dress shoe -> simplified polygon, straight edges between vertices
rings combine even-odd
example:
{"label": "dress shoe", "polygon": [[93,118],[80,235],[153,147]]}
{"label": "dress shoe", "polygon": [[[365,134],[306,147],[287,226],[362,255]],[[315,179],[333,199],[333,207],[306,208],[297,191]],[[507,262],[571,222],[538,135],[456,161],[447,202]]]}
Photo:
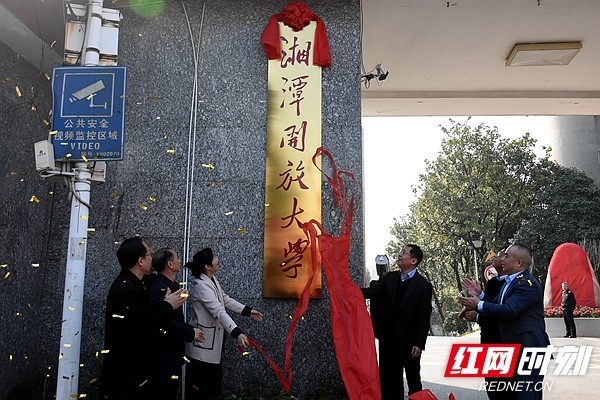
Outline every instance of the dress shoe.
{"label": "dress shoe", "polygon": [[577,338],[577,335],[571,335],[568,337],[573,338]]}
{"label": "dress shoe", "polygon": [[567,338],[572,336],[569,334],[567,334],[563,336],[563,338]]}

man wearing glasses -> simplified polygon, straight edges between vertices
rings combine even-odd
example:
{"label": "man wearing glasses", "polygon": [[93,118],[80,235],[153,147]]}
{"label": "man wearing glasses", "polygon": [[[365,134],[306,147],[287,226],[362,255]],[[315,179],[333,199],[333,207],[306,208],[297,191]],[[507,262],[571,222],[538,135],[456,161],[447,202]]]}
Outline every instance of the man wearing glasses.
{"label": "man wearing glasses", "polygon": [[123,241],[117,251],[117,257],[121,270],[108,291],[105,319],[105,342],[103,352],[104,356],[101,377],[101,393],[104,399],[113,400],[144,400],[148,398],[147,392],[150,369],[149,355],[151,332],[170,318],[172,311],[180,307],[186,299],[184,289],[167,292],[163,302],[152,305],[145,285],[142,278],[152,272],[152,252],[150,247],[141,237],[133,237]]}
{"label": "man wearing glasses", "polygon": [[400,270],[390,272],[380,279],[378,283],[368,288],[361,288],[364,297],[378,300],[382,306],[381,315],[382,321],[377,321],[377,325],[382,327],[379,339],[379,370],[382,400],[403,399],[404,394],[403,376],[405,372],[408,388],[408,393],[411,394],[422,390],[420,371],[421,352],[425,350],[425,345],[430,326],[430,320],[432,309],[432,285],[416,270],[423,258],[423,253],[420,247],[414,244],[407,244],[398,255],[397,264]]}

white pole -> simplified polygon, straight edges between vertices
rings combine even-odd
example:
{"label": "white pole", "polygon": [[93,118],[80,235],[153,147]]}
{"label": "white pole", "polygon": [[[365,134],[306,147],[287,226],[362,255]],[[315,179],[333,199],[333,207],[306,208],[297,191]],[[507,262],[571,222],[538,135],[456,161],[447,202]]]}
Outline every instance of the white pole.
{"label": "white pole", "polygon": [[[72,193],[71,211],[64,295],[62,318],[62,323],[57,380],[56,400],[67,400],[80,397],[78,392],[82,322],[88,223],[91,182],[91,172],[86,162],[77,162],[75,166],[75,175],[70,186]],[[102,0],[89,0],[87,7],[88,17],[84,42],[85,52],[82,56],[82,65],[97,65],[99,61],[99,48],[102,20]]]}
{"label": "white pole", "polygon": [[76,166],[75,171],[74,194],[72,198],[68,249],[65,282],[59,362],[58,368],[56,400],[64,400],[78,398],[78,391],[82,319],[87,238],[89,210],[88,206],[90,199],[91,173],[86,163],[80,161]]}

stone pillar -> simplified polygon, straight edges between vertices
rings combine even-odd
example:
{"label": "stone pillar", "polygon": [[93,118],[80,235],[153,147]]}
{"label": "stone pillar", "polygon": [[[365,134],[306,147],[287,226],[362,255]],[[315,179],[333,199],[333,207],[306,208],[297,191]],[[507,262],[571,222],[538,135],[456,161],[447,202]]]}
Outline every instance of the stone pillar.
{"label": "stone pillar", "polygon": [[[267,62],[258,39],[270,16],[281,11],[288,1],[237,1],[157,1],[146,7],[117,3],[106,5],[123,13],[119,37],[119,64],[127,67],[125,160],[108,163],[106,183],[92,188],[89,226],[96,230],[89,233],[82,338],[80,392],[96,397],[101,360],[95,353],[102,349],[104,333],[104,308],[107,291],[119,269],[115,252],[121,240],[140,233],[156,248],[169,245],[183,253],[187,184],[188,173],[193,171],[190,254],[182,254],[184,259],[205,246],[212,247],[222,263],[218,277],[226,293],[265,312],[265,320],[259,324],[248,318],[234,317],[249,336],[257,340],[279,365],[283,366],[284,342],[295,300],[262,299],[262,280],[267,78]],[[352,189],[356,199],[350,259],[352,277],[359,285],[363,282],[362,157],[360,73],[360,1],[324,0],[308,5],[326,22],[334,66],[323,71],[323,146],[333,153],[340,169],[350,170],[358,179]],[[16,330],[2,321],[3,336],[17,336],[25,331],[41,332],[34,371],[51,374],[46,385],[51,394],[55,387],[58,350],[68,227],[68,202],[65,189],[57,185],[54,202],[46,213],[28,214],[27,223],[8,215],[15,240],[11,245],[17,263],[27,266],[37,253],[44,255],[44,279],[32,278],[25,282],[35,289],[41,312],[37,319]],[[333,349],[326,285],[322,300],[311,300],[306,318],[299,323],[294,340],[292,394],[301,397],[321,389],[343,399],[344,391]],[[224,389],[226,395],[246,387],[262,397],[278,392],[277,379],[259,353],[241,357],[229,339],[224,356]],[[324,229],[337,234],[340,215],[334,208],[332,193],[324,181],[322,201]],[[197,114],[190,136],[190,115],[194,77],[194,44],[199,52]],[[22,204],[31,191],[25,190],[16,195],[6,194],[9,204]],[[10,382],[3,378],[1,386],[27,380],[24,371]],[[36,250],[16,251],[27,238]],[[30,176],[35,176],[32,155],[27,167]],[[187,166],[195,139],[194,164]],[[38,178],[34,188],[45,188],[48,184]],[[2,289],[3,305],[12,297]],[[3,155],[11,146],[5,141],[1,143]],[[29,138],[22,146],[33,149],[33,140]]]}

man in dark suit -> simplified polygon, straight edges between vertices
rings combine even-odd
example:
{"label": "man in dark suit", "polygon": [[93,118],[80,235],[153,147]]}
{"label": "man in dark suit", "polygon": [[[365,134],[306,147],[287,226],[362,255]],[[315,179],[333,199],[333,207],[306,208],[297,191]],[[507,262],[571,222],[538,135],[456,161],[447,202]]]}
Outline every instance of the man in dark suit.
{"label": "man in dark suit", "polygon": [[172,312],[180,307],[186,299],[180,295],[186,291],[181,289],[172,293],[168,290],[163,301],[156,305],[151,304],[147,289],[142,278],[151,273],[152,251],[149,245],[140,237],[133,237],[123,241],[117,251],[117,257],[122,269],[109,289],[106,302],[104,355],[101,376],[101,398],[109,400],[147,400],[150,375],[149,351],[151,346],[150,333],[169,320]]}
{"label": "man in dark suit", "polygon": [[[179,385],[185,353],[185,343],[194,341],[201,342],[205,339],[201,330],[185,323],[183,308],[179,307],[171,312],[170,319],[162,324],[152,332],[152,346],[149,350],[151,359],[151,378],[149,382],[149,400],[176,400],[178,393]],[[163,303],[167,292],[175,292],[181,287],[176,280],[177,275],[181,270],[181,261],[176,251],[170,248],[162,248],[154,252],[152,259],[152,267],[158,273],[149,275],[149,294],[151,302],[156,305]]]}
{"label": "man in dark suit", "polygon": [[432,310],[432,286],[416,269],[423,257],[423,253],[419,246],[412,244],[408,244],[399,252],[397,264],[401,271],[392,271],[380,279],[378,283],[371,287],[361,289],[365,298],[378,299],[382,305],[381,318],[385,318],[377,324],[382,327],[379,339],[379,359],[380,381],[383,400],[404,399],[403,373],[406,374],[409,395],[422,390],[420,371],[421,352],[425,350],[426,341],[430,326],[430,318]]}
{"label": "man in dark suit", "polygon": [[[477,296],[458,298],[459,303],[471,310],[477,310],[483,315],[489,315],[500,319],[499,330],[502,343],[518,343],[524,347],[537,347],[546,348],[550,343],[545,328],[543,302],[543,294],[539,282],[531,274],[528,269],[532,262],[531,252],[526,246],[519,244],[513,244],[507,250],[503,258],[503,267],[507,277],[499,295],[494,299],[482,293],[481,298]],[[538,368],[534,368],[529,375],[520,375],[516,373],[513,379],[519,389],[515,391],[515,399],[520,400],[536,400],[542,398],[542,386],[543,376]]]}
{"label": "man in dark suit", "polygon": [[[477,322],[480,328],[480,342],[483,344],[498,344],[502,342],[499,327],[499,319],[493,316],[481,314],[478,311],[462,309],[461,315],[468,321],[473,322]],[[502,264],[505,251],[501,250],[493,258],[492,265],[495,270],[495,276],[493,276],[486,282],[485,291],[485,295],[494,300],[500,293],[506,277]],[[485,380],[487,382],[486,391],[489,400],[511,400],[515,397],[511,391],[507,391],[504,386],[500,386],[497,382],[506,381],[505,379],[486,377]],[[482,290],[477,290],[474,282],[463,278],[464,287],[469,291],[471,287],[475,288],[470,294],[478,295]],[[497,389],[502,387],[502,391]]]}
{"label": "man in dark suit", "polygon": [[573,292],[569,288],[567,282],[562,282],[562,300],[561,305],[563,312],[563,316],[565,324],[566,329],[566,333],[564,337],[577,338],[576,329],[574,319],[574,310],[576,303],[575,297]]}

